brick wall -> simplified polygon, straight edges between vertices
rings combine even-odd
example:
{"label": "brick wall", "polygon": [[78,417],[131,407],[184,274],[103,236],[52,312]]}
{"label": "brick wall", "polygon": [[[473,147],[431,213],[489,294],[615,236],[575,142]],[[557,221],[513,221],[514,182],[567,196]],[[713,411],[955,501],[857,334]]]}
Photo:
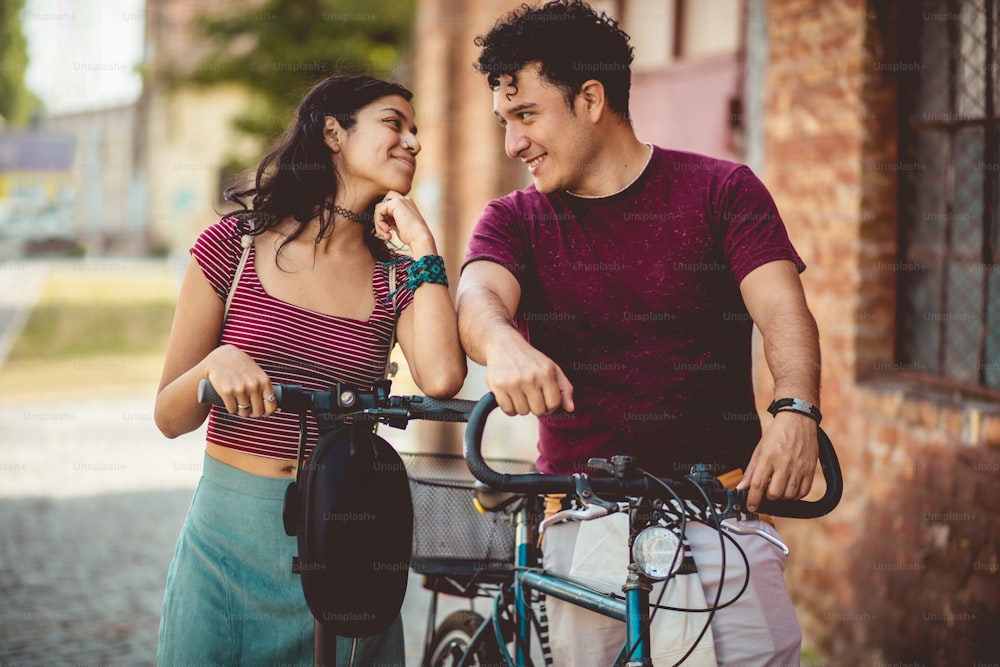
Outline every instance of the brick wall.
{"label": "brick wall", "polygon": [[897,270],[896,173],[888,166],[898,161],[896,142],[897,102],[894,75],[882,65],[896,58],[895,2],[870,0],[769,0],[768,5],[769,58],[765,115],[766,182],[774,195],[796,244],[810,268],[802,277],[822,333],[825,427],[838,448],[846,481],[844,502],[831,516],[813,522],[782,522],[793,556],[786,575],[812,655],[829,664],[975,665],[999,663],[1000,578],[997,543],[1000,538],[1000,410],[995,402],[979,402],[935,390],[912,379],[894,360],[895,288],[906,274]]}

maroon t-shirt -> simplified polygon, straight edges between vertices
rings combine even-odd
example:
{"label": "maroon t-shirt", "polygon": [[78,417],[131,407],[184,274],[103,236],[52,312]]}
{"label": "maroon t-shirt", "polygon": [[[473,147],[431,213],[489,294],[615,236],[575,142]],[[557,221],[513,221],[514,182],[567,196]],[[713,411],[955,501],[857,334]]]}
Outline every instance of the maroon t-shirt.
{"label": "maroon t-shirt", "polygon": [[574,413],[559,412],[539,418],[538,469],[554,474],[582,471],[588,458],[632,454],[643,468],[662,476],[676,476],[703,462],[720,472],[746,466],[761,433],[753,397],[751,374],[751,321],[740,295],[738,284],[755,268],[774,260],[788,260],[805,269],[791,243],[770,194],[747,166],[658,147],[639,179],[623,192],[599,199],[577,197],[564,192],[542,195],[532,186],[490,202],[472,234],[465,263],[485,259],[505,266],[519,281],[522,293],[515,323],[533,346],[557,362],[574,386]]}

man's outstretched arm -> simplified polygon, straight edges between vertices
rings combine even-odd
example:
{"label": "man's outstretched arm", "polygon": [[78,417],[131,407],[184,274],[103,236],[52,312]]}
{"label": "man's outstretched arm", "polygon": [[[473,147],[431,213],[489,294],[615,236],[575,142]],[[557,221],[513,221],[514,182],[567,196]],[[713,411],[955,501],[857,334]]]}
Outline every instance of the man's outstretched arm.
{"label": "man's outstretched arm", "polygon": [[514,275],[501,265],[491,261],[473,261],[464,268],[457,291],[457,304],[460,340],[468,356],[474,361],[486,367],[486,384],[496,397],[499,407],[507,414],[546,414],[560,407],[573,411],[572,386],[556,363],[531,346],[514,326],[513,321],[521,295],[520,285]]}
{"label": "man's outstretched arm", "polygon": [[[808,308],[798,272],[794,264],[788,261],[775,261],[760,266],[745,277],[739,286],[748,311],[762,335],[765,358],[774,380],[774,398],[797,398],[819,407],[820,375],[820,355],[818,331],[815,321]],[[755,510],[763,496],[772,499],[800,499],[810,492],[817,464],[818,450],[816,423],[810,416],[784,410],[778,413],[758,444],[739,488],[749,489],[748,508]]]}

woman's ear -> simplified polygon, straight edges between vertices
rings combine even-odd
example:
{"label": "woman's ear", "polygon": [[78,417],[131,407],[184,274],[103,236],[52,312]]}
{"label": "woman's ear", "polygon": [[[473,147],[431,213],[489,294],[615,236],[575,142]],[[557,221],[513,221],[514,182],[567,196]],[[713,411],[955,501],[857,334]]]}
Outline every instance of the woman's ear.
{"label": "woman's ear", "polygon": [[324,143],[335,153],[340,151],[340,140],[344,133],[343,129],[338,121],[332,116],[326,116],[324,119]]}

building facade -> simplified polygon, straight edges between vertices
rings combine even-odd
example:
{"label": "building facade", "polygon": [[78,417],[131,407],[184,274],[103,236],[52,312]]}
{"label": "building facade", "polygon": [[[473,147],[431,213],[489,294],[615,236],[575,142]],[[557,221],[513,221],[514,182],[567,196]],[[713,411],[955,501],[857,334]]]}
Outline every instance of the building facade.
{"label": "building facade", "polygon": [[76,149],[72,166],[74,201],[72,216],[74,233],[87,253],[98,255],[112,253],[139,254],[147,252],[154,242],[147,223],[146,206],[147,179],[139,147],[141,143],[139,120],[136,105],[125,105],[116,107],[62,114],[48,118],[47,127],[75,137]]}
{"label": "building facade", "polygon": [[199,26],[202,17],[251,16],[260,1],[240,3],[205,0],[146,0],[146,49],[143,91],[137,104],[142,128],[142,167],[149,173],[148,210],[149,225],[164,246],[175,249],[187,248],[200,231],[217,220],[223,208],[222,190],[230,185],[227,166],[236,159],[259,150],[255,143],[233,129],[233,121],[250,103],[248,92],[236,84],[197,85],[189,82],[190,76],[200,67],[214,67],[206,58],[210,49]]}

